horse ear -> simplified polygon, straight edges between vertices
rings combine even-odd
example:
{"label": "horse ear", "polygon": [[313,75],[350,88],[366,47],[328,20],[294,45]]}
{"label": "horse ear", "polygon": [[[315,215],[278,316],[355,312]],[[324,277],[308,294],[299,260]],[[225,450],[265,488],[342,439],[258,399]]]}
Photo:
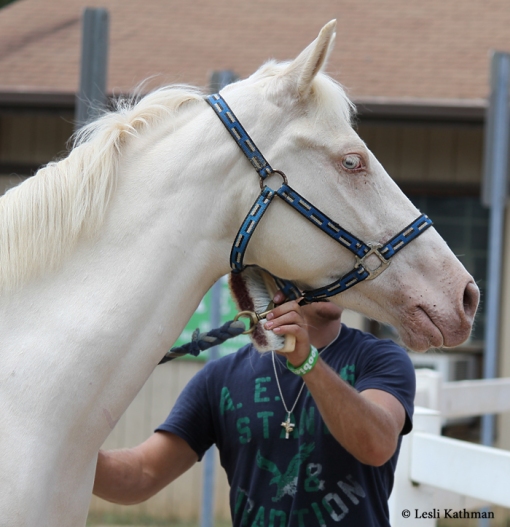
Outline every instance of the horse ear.
{"label": "horse ear", "polygon": [[309,94],[313,80],[317,74],[324,66],[327,61],[330,52],[334,44],[336,32],[336,20],[332,20],[322,28],[317,38],[306,48],[302,51],[299,55],[286,69],[284,75],[292,80],[297,89],[298,93],[300,97],[305,97]]}

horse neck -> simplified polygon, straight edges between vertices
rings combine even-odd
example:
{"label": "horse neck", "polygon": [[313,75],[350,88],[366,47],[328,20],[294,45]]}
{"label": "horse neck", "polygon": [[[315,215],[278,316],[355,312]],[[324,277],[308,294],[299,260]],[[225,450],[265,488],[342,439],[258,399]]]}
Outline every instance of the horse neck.
{"label": "horse neck", "polygon": [[[118,184],[101,231],[94,239],[81,241],[77,249],[61,269],[29,284],[7,305],[0,306],[4,315],[0,323],[5,372],[24,369],[24,379],[20,378],[16,405],[32,412],[33,422],[50,430],[60,430],[61,437],[52,437],[53,444],[66,444],[64,421],[82,422],[83,428],[95,432],[89,443],[91,451],[100,445],[110,430],[110,424],[118,419],[169,347],[173,344],[205,293],[218,277],[228,272],[228,255],[238,224],[235,219],[228,228],[225,217],[237,217],[235,195],[239,193],[239,186],[231,183],[233,167],[219,160],[222,148],[213,149],[212,139],[203,136],[198,142],[204,156],[182,147],[196,144],[197,131],[195,123],[168,135],[161,129],[130,145],[120,161]],[[40,408],[41,421],[47,413],[44,408],[47,399],[54,401],[55,424],[47,420],[42,426],[36,417]],[[38,407],[34,409],[32,398],[22,385],[44,386]],[[78,397],[65,397],[65,391],[82,394]]]}
{"label": "horse neck", "polygon": [[[101,239],[101,252],[112,254],[117,262],[130,267],[128,292],[141,304],[137,314],[146,320],[152,314],[152,335],[147,337],[154,349],[145,346],[145,360],[154,365],[179,335],[206,292],[217,279],[229,271],[228,261],[231,245],[240,222],[237,211],[240,197],[240,183],[236,182],[231,160],[232,145],[226,148],[230,152],[224,155],[222,146],[215,144],[216,139],[207,136],[204,125],[200,123],[203,113],[211,117],[209,107],[190,115],[189,121],[171,133],[162,125],[125,153],[119,165],[119,184]],[[125,297],[125,280],[115,280],[112,275],[111,280],[118,285],[116,295],[121,294]],[[256,196],[257,184],[254,176],[253,188]],[[145,294],[136,295],[136,291],[142,288]],[[176,125],[172,123],[168,126],[173,130]]]}
{"label": "horse neck", "polygon": [[193,298],[195,306],[214,282],[229,271],[228,263],[232,240],[242,220],[239,211],[245,212],[258,192],[256,175],[253,182],[253,191],[247,201],[247,205],[242,205],[243,183],[237,179],[233,159],[240,160],[235,145],[228,141],[217,143],[217,139],[206,134],[207,124],[202,123],[203,114],[216,122],[209,107],[200,107],[181,123],[163,126],[150,133],[124,156],[119,165],[120,176],[118,192],[112,205],[109,242],[115,246],[121,232],[123,246],[129,237],[132,243],[141,245],[146,252],[145,260],[151,269],[151,262],[161,261],[162,272],[169,272],[168,287],[169,295],[179,299]]}

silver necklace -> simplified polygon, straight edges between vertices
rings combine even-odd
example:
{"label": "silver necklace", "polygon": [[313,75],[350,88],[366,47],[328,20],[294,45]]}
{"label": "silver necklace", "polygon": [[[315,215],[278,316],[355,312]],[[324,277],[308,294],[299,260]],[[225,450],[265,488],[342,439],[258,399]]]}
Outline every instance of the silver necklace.
{"label": "silver necklace", "polygon": [[279,381],[276,368],[275,361],[275,353],[276,352],[272,351],[272,359],[275,376],[282,403],[287,414],[287,417],[285,421],[280,424],[285,430],[285,438],[288,439],[290,434],[293,430],[295,426],[290,420],[292,412],[293,412],[303,390],[305,385],[304,380],[297,397],[291,409],[289,410],[285,402]]}
{"label": "silver necklace", "polygon": [[[285,431],[285,439],[288,439],[290,437],[290,433],[294,430],[295,424],[291,422],[291,416],[304,389],[305,385],[304,381],[297,396],[291,409],[289,410],[284,399],[278,376],[275,361],[275,353],[273,349],[272,354],[272,359],[273,367],[278,388],[281,400],[285,410],[287,414],[287,418],[281,424]],[[339,331],[335,338],[327,345],[321,350],[320,354],[321,354],[328,349],[330,345],[334,343],[338,338],[340,334],[341,330],[341,325]]]}

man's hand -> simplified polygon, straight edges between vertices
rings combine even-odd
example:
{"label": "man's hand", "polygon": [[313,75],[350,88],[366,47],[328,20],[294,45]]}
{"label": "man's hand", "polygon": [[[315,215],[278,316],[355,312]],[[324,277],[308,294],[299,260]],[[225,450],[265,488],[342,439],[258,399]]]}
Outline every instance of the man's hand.
{"label": "man's hand", "polygon": [[[291,301],[280,305],[275,308],[268,314],[264,325],[265,329],[270,330],[277,334],[284,335],[295,335],[296,341],[294,352],[282,353],[293,366],[299,366],[304,363],[308,356],[310,351],[310,343],[306,321],[303,315],[302,310],[297,301]],[[283,296],[279,291],[275,297],[275,303],[280,299],[280,295]]]}

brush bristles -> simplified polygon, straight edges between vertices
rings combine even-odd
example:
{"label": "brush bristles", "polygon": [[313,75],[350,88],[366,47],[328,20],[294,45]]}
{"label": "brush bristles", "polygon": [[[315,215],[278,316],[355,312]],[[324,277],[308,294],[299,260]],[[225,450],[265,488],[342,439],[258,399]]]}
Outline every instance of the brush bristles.
{"label": "brush bristles", "polygon": [[[254,268],[247,268],[241,273],[231,273],[229,281],[230,288],[235,302],[240,311],[254,311],[258,313],[266,311],[267,307],[272,300],[272,297],[266,287],[262,275],[264,271]],[[249,335],[252,341],[259,352],[265,352],[277,349],[281,349],[284,345],[285,340],[283,336],[277,335],[270,330],[264,330],[263,322],[258,324],[254,332]]]}

